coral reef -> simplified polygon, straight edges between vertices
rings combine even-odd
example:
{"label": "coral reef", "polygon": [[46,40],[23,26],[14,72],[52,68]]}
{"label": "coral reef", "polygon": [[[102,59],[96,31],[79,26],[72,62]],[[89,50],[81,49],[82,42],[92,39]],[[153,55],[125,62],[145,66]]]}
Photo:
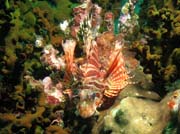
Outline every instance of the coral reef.
{"label": "coral reef", "polygon": [[[152,132],[152,128],[160,132],[166,133],[171,132],[175,133],[179,131],[178,125],[180,121],[179,117],[179,90],[169,94],[163,99],[155,92],[151,91],[156,85],[160,83],[158,92],[163,94],[164,89],[169,92],[179,88],[179,60],[180,51],[178,46],[179,38],[179,2],[165,1],[158,3],[157,1],[129,0],[124,0],[120,1],[114,0],[44,0],[46,1],[38,0],[4,0],[0,5],[0,33],[1,37],[0,44],[0,100],[1,104],[0,109],[0,133],[4,134],[9,133],[45,133],[49,134],[54,133],[68,134],[101,133],[109,133],[117,131],[132,132],[139,131],[138,126]],[[135,54],[140,61],[142,67],[135,58]],[[154,107],[154,111],[149,111],[150,107]],[[141,112],[145,107],[148,111]],[[160,111],[165,111],[162,117]],[[143,71],[150,74],[142,74],[142,69]],[[160,120],[165,122],[159,125]],[[134,111],[135,103],[138,105]],[[138,125],[136,119],[140,122]],[[155,18],[157,22],[153,21]]]}
{"label": "coral reef", "polygon": [[136,42],[134,42],[132,47],[136,50],[137,54],[137,58],[140,60],[141,64],[144,68],[144,72],[152,74],[152,78],[154,83],[157,85],[155,90],[161,94],[163,96],[166,92],[164,89],[165,86],[179,79],[180,75],[179,69],[180,65],[178,61],[179,57],[179,44],[180,40],[179,35],[180,37],[179,30],[179,4],[178,2],[174,2],[171,0],[167,1],[169,2],[163,1],[165,2],[159,2],[151,1],[145,2],[142,6],[142,11],[139,16],[143,18],[140,21],[140,23],[143,35],[139,35],[140,40]]}

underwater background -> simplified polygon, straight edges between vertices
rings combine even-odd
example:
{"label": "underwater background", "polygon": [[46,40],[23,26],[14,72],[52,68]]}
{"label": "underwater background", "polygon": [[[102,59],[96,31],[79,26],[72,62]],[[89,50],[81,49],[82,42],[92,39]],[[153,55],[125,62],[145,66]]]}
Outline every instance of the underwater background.
{"label": "underwater background", "polygon": [[180,0],[70,0],[4,0],[0,2],[0,119],[0,134],[52,134],[150,134],[180,134]]}

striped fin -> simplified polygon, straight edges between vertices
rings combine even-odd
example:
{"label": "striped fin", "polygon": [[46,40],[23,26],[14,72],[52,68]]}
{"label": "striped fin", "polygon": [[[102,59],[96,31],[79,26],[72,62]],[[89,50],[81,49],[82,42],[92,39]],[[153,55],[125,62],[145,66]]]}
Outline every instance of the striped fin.
{"label": "striped fin", "polygon": [[96,90],[103,91],[104,87],[104,83],[102,83],[101,78],[102,80],[101,74],[101,70],[100,72],[101,65],[99,61],[98,47],[95,41],[90,42],[92,43],[87,56],[87,63],[83,64],[80,68],[81,68],[83,75],[83,89],[91,89]]}
{"label": "striped fin", "polygon": [[87,79],[85,78],[90,78],[99,77],[100,75],[100,70],[101,64],[99,62],[99,58],[97,45],[95,41],[92,41],[91,48],[88,56],[87,57],[87,63],[83,64],[81,67],[81,69],[83,73],[84,78]]}
{"label": "striped fin", "polygon": [[104,95],[110,98],[117,96],[118,96],[119,92],[127,85],[128,85],[128,83],[127,79],[129,79],[129,76],[128,76],[123,57],[121,50],[121,48],[117,53],[109,68],[105,77],[105,79],[107,83],[106,83],[108,88],[104,90]]}

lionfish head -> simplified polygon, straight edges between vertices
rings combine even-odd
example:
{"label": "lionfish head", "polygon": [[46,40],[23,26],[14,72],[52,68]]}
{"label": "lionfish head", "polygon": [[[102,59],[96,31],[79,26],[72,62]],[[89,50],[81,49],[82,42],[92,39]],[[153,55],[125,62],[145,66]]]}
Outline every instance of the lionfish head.
{"label": "lionfish head", "polygon": [[80,100],[77,106],[78,113],[79,113],[81,117],[86,118],[90,117],[96,113],[96,109],[102,104],[102,97],[103,97],[100,91],[87,89],[82,89],[84,90],[81,90],[79,94]]}
{"label": "lionfish head", "polygon": [[86,118],[91,117],[93,114],[94,116],[94,114],[96,111],[96,106],[93,101],[88,99],[89,100],[84,100],[79,102],[77,106],[78,113],[79,113],[81,117]]}

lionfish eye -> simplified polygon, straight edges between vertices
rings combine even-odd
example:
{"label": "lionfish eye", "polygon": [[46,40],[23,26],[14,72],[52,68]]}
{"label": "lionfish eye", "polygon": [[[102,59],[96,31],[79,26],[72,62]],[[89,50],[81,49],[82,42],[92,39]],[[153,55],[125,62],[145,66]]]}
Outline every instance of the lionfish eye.
{"label": "lionfish eye", "polygon": [[96,99],[95,98],[100,96],[100,94],[98,93],[92,93],[91,96],[92,99]]}
{"label": "lionfish eye", "polygon": [[176,92],[173,96],[174,100],[175,99],[179,96],[178,95]]}
{"label": "lionfish eye", "polygon": [[100,93],[96,93],[96,97],[100,97]]}
{"label": "lionfish eye", "polygon": [[90,96],[94,99],[96,97],[96,93],[94,93]]}

